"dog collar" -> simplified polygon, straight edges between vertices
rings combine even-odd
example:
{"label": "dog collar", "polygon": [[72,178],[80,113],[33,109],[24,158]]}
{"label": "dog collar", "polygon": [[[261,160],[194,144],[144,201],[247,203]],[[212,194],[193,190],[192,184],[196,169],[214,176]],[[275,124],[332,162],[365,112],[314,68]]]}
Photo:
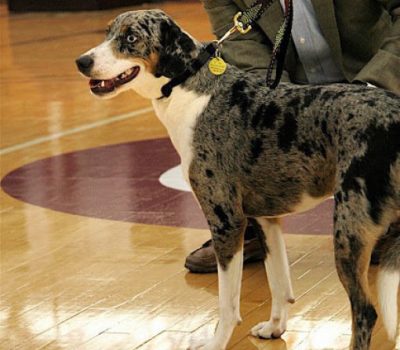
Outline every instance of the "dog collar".
{"label": "dog collar", "polygon": [[191,76],[200,70],[203,66],[215,53],[217,49],[216,43],[212,42],[207,45],[201,50],[199,55],[185,71],[180,75],[172,79],[161,88],[162,96],[158,99],[166,98],[170,96],[174,87],[183,83]]}

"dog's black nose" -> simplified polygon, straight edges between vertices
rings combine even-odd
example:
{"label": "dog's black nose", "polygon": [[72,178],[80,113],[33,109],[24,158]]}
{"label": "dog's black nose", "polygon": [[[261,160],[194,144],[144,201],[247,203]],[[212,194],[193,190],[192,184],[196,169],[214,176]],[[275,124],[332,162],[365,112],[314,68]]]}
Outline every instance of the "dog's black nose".
{"label": "dog's black nose", "polygon": [[85,74],[88,74],[93,66],[94,65],[94,61],[92,57],[88,55],[85,55],[80,57],[76,60],[76,64],[79,70],[80,71]]}

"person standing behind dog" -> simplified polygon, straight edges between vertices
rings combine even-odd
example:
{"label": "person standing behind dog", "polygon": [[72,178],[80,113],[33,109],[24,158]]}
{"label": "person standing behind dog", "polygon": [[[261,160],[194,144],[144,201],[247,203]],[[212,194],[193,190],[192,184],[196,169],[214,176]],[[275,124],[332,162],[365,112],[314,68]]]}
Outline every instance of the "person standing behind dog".
{"label": "person standing behind dog", "polygon": [[[366,83],[400,94],[400,0],[355,0],[350,3],[346,0],[293,0],[294,13],[291,43],[288,48],[281,81],[299,84]],[[242,35],[238,34],[232,36],[222,44],[221,51],[224,60],[246,71],[266,77],[267,68],[270,61],[275,36],[283,20],[283,12],[284,0],[276,0],[247,34]],[[207,13],[216,37],[221,38],[232,25],[235,14],[250,7],[255,0],[201,0]],[[216,260],[211,241],[207,241],[203,246],[191,253],[186,259],[185,265],[191,272],[216,272]],[[244,262],[263,260],[265,256],[265,245],[257,223],[250,219],[245,235],[244,252]],[[373,254],[372,261],[377,260],[377,256]]]}

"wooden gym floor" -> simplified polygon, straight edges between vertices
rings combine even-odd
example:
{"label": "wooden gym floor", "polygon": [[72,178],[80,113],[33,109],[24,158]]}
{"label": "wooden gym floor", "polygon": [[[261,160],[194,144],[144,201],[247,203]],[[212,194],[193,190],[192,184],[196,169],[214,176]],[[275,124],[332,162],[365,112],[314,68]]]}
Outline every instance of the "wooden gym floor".
{"label": "wooden gym floor", "polygon": [[[158,182],[159,172],[177,164],[177,158],[165,139],[166,133],[151,111],[149,102],[129,92],[111,101],[99,101],[89,94],[86,81],[75,71],[74,58],[101,41],[106,23],[123,9],[94,13],[8,14],[4,5],[0,5],[1,63],[1,175],[3,187],[1,193],[1,266],[0,349],[132,349],[177,350],[186,348],[191,337],[203,337],[211,334],[217,319],[217,275],[190,275],[183,266],[186,255],[210,237],[199,214],[192,206],[190,194],[164,188]],[[286,225],[286,238],[296,301],[291,308],[287,332],[278,340],[260,340],[247,336],[251,327],[269,316],[270,296],[262,264],[258,263],[246,267],[244,272],[241,309],[244,323],[235,330],[229,349],[345,349],[350,339],[350,312],[347,298],[335,272],[329,226],[330,204],[315,214],[308,214]],[[208,40],[212,38],[206,16],[198,2],[155,4],[171,14],[185,28],[199,39]],[[374,332],[372,350],[394,349],[396,345],[388,341],[379,321]],[[377,272],[372,268],[371,285]]]}

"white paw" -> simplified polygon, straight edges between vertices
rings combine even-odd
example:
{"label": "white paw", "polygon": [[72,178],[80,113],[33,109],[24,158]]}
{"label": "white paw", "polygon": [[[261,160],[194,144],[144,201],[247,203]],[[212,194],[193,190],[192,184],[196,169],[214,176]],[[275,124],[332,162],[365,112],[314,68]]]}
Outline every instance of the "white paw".
{"label": "white paw", "polygon": [[259,324],[252,328],[251,333],[253,336],[265,339],[278,338],[286,331],[280,327],[280,321],[274,322],[273,323],[270,319],[269,321],[259,323]]}

